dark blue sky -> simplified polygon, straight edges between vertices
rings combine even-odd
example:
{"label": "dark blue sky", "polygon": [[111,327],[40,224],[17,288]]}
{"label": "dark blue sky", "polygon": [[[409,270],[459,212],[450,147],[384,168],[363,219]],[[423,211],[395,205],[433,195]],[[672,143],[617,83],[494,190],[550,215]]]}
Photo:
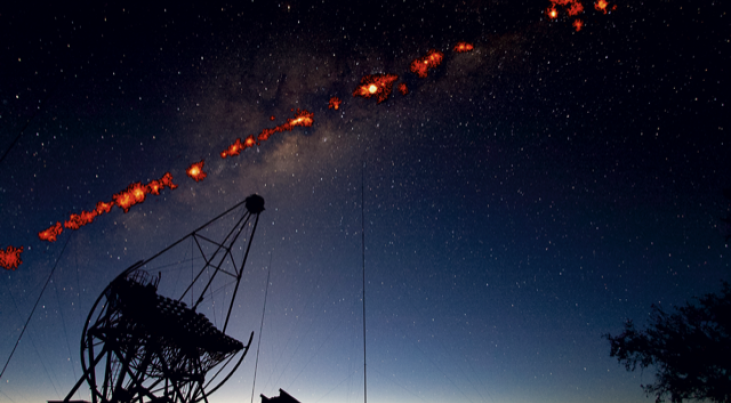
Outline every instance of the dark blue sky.
{"label": "dark blue sky", "polygon": [[[121,5],[64,8],[0,7],[0,151],[10,150],[0,165],[0,247],[24,246],[23,265],[0,278],[0,357],[6,360],[57,258],[59,265],[0,384],[0,400],[19,403],[63,398],[80,376],[79,341],[86,315],[111,279],[135,262],[148,257],[254,192],[267,201],[230,333],[239,340],[259,330],[267,272],[271,268],[255,394],[276,395],[281,387],[304,403],[359,402],[363,399],[362,267],[361,228],[365,229],[368,401],[559,402],[647,402],[639,384],[652,382],[652,372],[628,373],[611,357],[603,334],[620,332],[627,317],[643,325],[652,303],[667,307],[719,289],[730,267],[719,219],[730,212],[721,190],[729,186],[728,93],[728,10],[714,1],[617,3],[617,10],[605,16],[586,3],[584,30],[575,33],[568,18],[546,21],[547,1],[387,2],[342,5],[326,2],[256,2],[217,6]],[[40,242],[36,233],[138,182],[146,183],[170,171],[179,187],[148,198],[125,214],[117,208],[77,231],[65,230],[56,243]],[[297,107],[314,112],[314,126],[273,135],[267,142],[225,160],[217,155],[236,139],[286,121]],[[364,75],[376,73],[398,74],[412,92],[380,103],[350,96]],[[225,388],[212,397],[213,402],[249,401],[255,361],[253,351]],[[445,61],[422,80],[409,72],[409,63],[432,48],[445,52]],[[208,178],[198,183],[185,176],[185,168],[205,158]],[[476,45],[473,53],[453,54],[450,47],[462,39]],[[326,108],[331,95],[345,101],[338,112]]]}

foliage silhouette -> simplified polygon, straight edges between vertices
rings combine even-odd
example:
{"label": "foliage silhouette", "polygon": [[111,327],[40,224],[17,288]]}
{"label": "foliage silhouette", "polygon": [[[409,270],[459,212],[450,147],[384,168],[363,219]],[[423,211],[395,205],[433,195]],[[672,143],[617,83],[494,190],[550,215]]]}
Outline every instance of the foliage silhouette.
{"label": "foliage silhouette", "polygon": [[677,312],[669,314],[652,304],[652,323],[646,331],[637,331],[632,321],[628,320],[625,324],[624,331],[617,336],[605,335],[611,346],[610,356],[618,359],[628,371],[634,371],[638,365],[642,368],[653,367],[656,371],[656,383],[642,386],[646,393],[656,395],[656,402],[663,402],[665,397],[669,395],[671,402],[678,403],[686,399],[707,399],[714,402],[731,403],[731,284],[724,282],[720,295],[709,294],[698,299],[696,304],[688,303],[684,306],[675,308]]}

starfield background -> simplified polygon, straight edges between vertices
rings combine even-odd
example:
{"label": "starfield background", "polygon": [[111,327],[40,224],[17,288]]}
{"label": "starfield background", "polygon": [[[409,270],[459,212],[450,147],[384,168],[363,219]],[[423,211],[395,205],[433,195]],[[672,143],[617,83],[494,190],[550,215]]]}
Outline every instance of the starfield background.
{"label": "starfield background", "polygon": [[[277,394],[280,387],[304,403],[363,401],[362,269],[365,265],[368,398],[369,402],[649,402],[639,385],[653,382],[652,373],[628,373],[611,357],[603,333],[618,333],[628,318],[643,326],[653,303],[666,308],[719,289],[721,280],[729,280],[729,253],[721,220],[730,211],[721,191],[730,186],[728,70],[731,45],[728,4],[717,1],[475,1],[273,2],[257,0],[215,5],[112,3],[86,5],[22,4],[0,6],[0,244],[3,266],[0,290],[0,355],[4,366],[39,296],[41,300],[0,380],[0,401],[22,403],[64,398],[80,375],[79,342],[88,311],[110,281],[133,263],[150,256],[254,192],[267,202],[228,333],[242,340],[264,320],[254,391],[254,350],[224,388],[212,396],[212,402],[239,402]],[[454,51],[461,41],[474,47],[467,52]],[[88,387],[74,397],[88,400]]]}

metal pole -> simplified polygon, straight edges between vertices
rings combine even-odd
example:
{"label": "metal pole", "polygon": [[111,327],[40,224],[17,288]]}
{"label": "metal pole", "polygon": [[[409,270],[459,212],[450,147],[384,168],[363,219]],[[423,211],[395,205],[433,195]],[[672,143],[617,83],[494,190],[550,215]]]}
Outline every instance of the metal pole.
{"label": "metal pole", "polygon": [[361,206],[361,222],[362,226],[361,230],[362,240],[361,238],[362,264],[362,297],[363,319],[363,344],[364,366],[364,403],[367,403],[367,385],[366,344],[366,305],[365,292],[366,288],[365,273],[365,249],[364,226],[364,172],[365,162],[364,161],[362,167]]}

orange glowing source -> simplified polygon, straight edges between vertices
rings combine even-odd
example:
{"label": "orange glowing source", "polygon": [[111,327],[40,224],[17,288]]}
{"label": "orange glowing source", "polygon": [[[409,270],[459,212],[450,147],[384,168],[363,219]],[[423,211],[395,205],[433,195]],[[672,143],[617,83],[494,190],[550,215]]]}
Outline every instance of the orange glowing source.
{"label": "orange glowing source", "polygon": [[57,237],[63,230],[63,228],[76,230],[85,225],[92,223],[96,217],[102,214],[110,212],[112,207],[116,205],[121,208],[127,213],[130,207],[136,204],[144,202],[147,194],[159,195],[161,190],[168,186],[171,190],[177,188],[177,185],[172,182],[172,175],[168,172],[161,178],[157,180],[153,180],[144,186],[139,182],[131,184],[123,191],[113,195],[113,201],[109,202],[105,202],[101,201],[97,202],[95,209],[90,211],[83,211],[79,214],[71,214],[68,220],[64,222],[63,227],[60,222],[43,231],[38,234],[40,239],[51,242],[55,242]]}
{"label": "orange glowing source", "polygon": [[71,214],[69,220],[64,222],[64,227],[67,229],[72,229],[76,230],[85,225],[91,223],[98,214],[96,210],[88,211],[82,211],[81,214]]}
{"label": "orange glowing source", "polygon": [[[96,210],[98,216],[99,215],[103,213],[109,213],[114,204],[113,202],[105,202],[99,201],[96,206]],[[158,193],[152,193],[155,194],[160,194]]]}
{"label": "orange glowing source", "polygon": [[608,14],[607,13],[608,2],[604,0],[599,0],[595,2],[594,6],[597,11],[600,11],[604,13],[604,14]]}
{"label": "orange glowing source", "polygon": [[145,187],[140,183],[136,183],[132,185],[131,193],[134,198],[136,203],[140,203],[144,202],[146,196]]}
{"label": "orange glowing source", "polygon": [[130,188],[134,185],[130,185],[126,190],[114,195],[113,196],[114,203],[119,207],[123,209],[126,214],[130,207],[136,204],[135,198],[131,195]]}
{"label": "orange glowing source", "polygon": [[12,246],[8,246],[5,250],[0,249],[0,266],[8,270],[15,270],[22,262],[20,255],[23,251],[23,247],[17,248]]}
{"label": "orange glowing source", "polygon": [[394,82],[398,79],[398,75],[388,74],[376,74],[372,75],[367,75],[362,78],[360,84],[353,93],[353,97],[359,96],[364,98],[377,97],[377,104],[379,104],[387,99],[392,92]]}
{"label": "orange glowing source", "polygon": [[256,143],[253,135],[251,135],[246,138],[246,140],[242,143],[239,137],[234,144],[230,145],[228,149],[220,154],[223,159],[229,156],[235,156],[239,155],[241,151],[247,148],[253,147]]}
{"label": "orange glowing source", "polygon": [[328,109],[331,109],[338,110],[342,102],[338,97],[333,97],[329,99]]}
{"label": "orange glowing source", "polygon": [[295,119],[288,119],[288,123],[282,126],[282,131],[286,130],[290,132],[294,126],[312,127],[313,121],[314,113],[311,113],[305,110],[300,110],[298,109],[295,115]]}
{"label": "orange glowing source", "polygon": [[558,17],[558,12],[556,8],[557,6],[561,6],[565,8],[569,16],[575,16],[584,11],[584,7],[579,0],[551,0],[552,6],[547,10],[547,14],[549,18],[554,19]]}
{"label": "orange glowing source", "polygon": [[404,83],[400,83],[398,87],[398,91],[404,96],[408,94],[409,92],[407,85]]}
{"label": "orange glowing source", "polygon": [[572,25],[575,29],[577,32],[581,30],[582,29],[584,24],[582,20],[578,19],[576,19],[572,24]]}
{"label": "orange glowing source", "polygon": [[576,1],[572,2],[568,10],[568,14],[571,16],[575,16],[584,11],[583,5],[580,2]]}
{"label": "orange glowing source", "polygon": [[[287,123],[271,128],[263,129],[256,138],[259,141],[266,141],[274,133],[285,131],[291,131],[295,126],[311,127],[314,121],[314,113],[311,113],[306,110],[297,109],[294,119],[288,119]],[[253,135],[247,138],[244,144],[245,146],[250,147],[257,144]]]}
{"label": "orange glowing source", "polygon": [[453,47],[453,51],[457,53],[462,53],[471,52],[474,48],[475,47],[471,44],[466,42],[459,42]]}
{"label": "orange glowing source", "polygon": [[38,236],[42,240],[50,242],[54,242],[57,240],[57,236],[61,234],[63,230],[61,223],[57,222],[56,224],[43,231],[39,232]]}
{"label": "orange glowing source", "polygon": [[191,165],[186,171],[187,175],[193,179],[197,182],[206,178],[207,174],[203,172],[204,160],[199,161],[201,162],[191,164]]}
{"label": "orange glowing source", "polygon": [[163,177],[158,180],[154,180],[146,185],[139,183],[130,184],[124,191],[113,195],[113,203],[108,203],[101,202],[97,203],[97,213],[101,209],[107,213],[111,207],[111,204],[114,204],[123,209],[126,214],[129,210],[129,208],[136,204],[144,202],[147,194],[159,195],[159,191],[165,187],[172,189],[178,188],[172,181],[172,174],[166,173]]}
{"label": "orange glowing source", "polygon": [[443,59],[444,55],[443,53],[434,49],[430,49],[427,53],[427,55],[413,60],[410,66],[410,70],[421,78],[426,78],[428,74],[428,69],[433,69],[440,65]]}
{"label": "orange glowing source", "polygon": [[147,193],[155,195],[159,195],[159,191],[161,190],[162,186],[162,184],[157,180],[153,180],[145,186],[144,190],[146,194]]}
{"label": "orange glowing source", "polygon": [[221,157],[225,158],[229,156],[235,156],[240,154],[240,152],[246,147],[242,143],[240,138],[237,138],[237,139],[234,143],[229,146],[227,150],[220,153]]}
{"label": "orange glowing source", "polygon": [[179,186],[172,182],[173,180],[172,175],[168,172],[163,175],[163,177],[158,181],[161,183],[162,187],[168,187],[172,190],[176,189]]}

